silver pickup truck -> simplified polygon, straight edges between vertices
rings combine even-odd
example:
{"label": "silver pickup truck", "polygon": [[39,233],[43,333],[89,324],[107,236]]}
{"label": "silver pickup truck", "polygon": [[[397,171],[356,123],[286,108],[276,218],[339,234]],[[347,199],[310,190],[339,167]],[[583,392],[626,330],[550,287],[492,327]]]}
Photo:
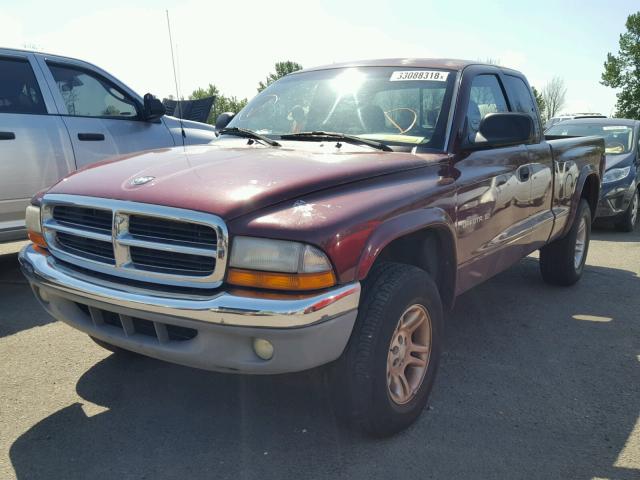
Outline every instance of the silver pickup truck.
{"label": "silver pickup truck", "polygon": [[[24,212],[33,194],[52,184],[72,171],[108,157],[145,150],[181,145],[183,141],[179,119],[164,115],[164,106],[150,94],[142,97],[110,74],[90,63],[65,57],[19,50],[0,49],[0,242],[14,240],[25,236]],[[185,143],[190,145],[207,143],[215,138],[214,126],[184,120]]]}

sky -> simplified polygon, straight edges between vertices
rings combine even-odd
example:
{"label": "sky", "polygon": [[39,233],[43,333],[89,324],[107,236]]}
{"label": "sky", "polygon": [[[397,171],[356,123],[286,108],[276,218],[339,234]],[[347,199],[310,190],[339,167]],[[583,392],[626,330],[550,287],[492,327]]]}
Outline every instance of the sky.
{"label": "sky", "polygon": [[250,98],[255,95],[258,82],[271,72],[276,61],[293,60],[307,67],[359,59],[402,57],[444,57],[476,60],[497,59],[502,65],[522,71],[539,90],[555,75],[563,78],[567,87],[565,113],[591,111],[611,115],[616,101],[615,91],[599,84],[607,52],[616,53],[627,16],[640,9],[638,0],[522,1],[369,0],[253,1],[186,0],[182,1],[150,0],[70,1],[0,0],[0,47],[25,48],[80,58],[107,70],[140,94],[150,92],[161,98],[176,92],[173,76],[165,10],[169,11],[178,70],[180,96],[187,97],[194,89],[214,83],[224,94]]}

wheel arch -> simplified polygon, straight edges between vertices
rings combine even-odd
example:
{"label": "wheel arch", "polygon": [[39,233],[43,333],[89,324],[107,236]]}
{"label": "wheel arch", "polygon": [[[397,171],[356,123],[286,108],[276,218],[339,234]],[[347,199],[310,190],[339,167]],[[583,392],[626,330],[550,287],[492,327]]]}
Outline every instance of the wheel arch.
{"label": "wheel arch", "polygon": [[576,182],[575,190],[573,194],[570,209],[568,220],[559,237],[564,237],[569,231],[572,225],[581,200],[585,199],[589,205],[592,219],[592,222],[595,218],[600,192],[601,182],[599,173],[592,166],[588,165],[581,172]]}
{"label": "wheel arch", "polygon": [[357,275],[359,280],[365,280],[372,267],[378,262],[389,261],[413,265],[426,271],[431,275],[438,288],[443,305],[448,308],[452,307],[455,299],[457,268],[456,239],[452,221],[445,211],[439,208],[423,209],[398,216],[384,222],[370,235],[358,263]]}
{"label": "wheel arch", "polygon": [[595,219],[600,192],[600,180],[598,175],[594,172],[590,173],[584,178],[580,192],[580,199],[585,198],[589,205],[593,219]]}

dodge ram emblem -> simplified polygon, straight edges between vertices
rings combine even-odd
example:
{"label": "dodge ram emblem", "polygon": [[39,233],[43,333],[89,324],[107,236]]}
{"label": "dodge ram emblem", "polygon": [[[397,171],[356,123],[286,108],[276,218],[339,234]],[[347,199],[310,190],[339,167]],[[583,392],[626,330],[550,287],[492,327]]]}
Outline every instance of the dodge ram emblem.
{"label": "dodge ram emblem", "polygon": [[130,185],[142,185],[151,182],[151,181],[156,178],[152,176],[140,176],[142,177],[137,177],[133,179],[130,183],[132,184]]}

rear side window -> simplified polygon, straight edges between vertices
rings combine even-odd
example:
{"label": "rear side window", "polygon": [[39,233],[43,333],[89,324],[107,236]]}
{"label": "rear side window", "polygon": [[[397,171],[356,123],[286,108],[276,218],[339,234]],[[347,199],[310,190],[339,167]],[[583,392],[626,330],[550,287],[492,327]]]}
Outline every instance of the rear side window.
{"label": "rear side window", "polygon": [[535,133],[537,136],[539,132],[539,120],[534,100],[530,91],[526,84],[521,78],[510,75],[505,75],[506,83],[513,103],[512,108],[514,111],[528,114],[532,117],[534,123]]}
{"label": "rear side window", "polygon": [[117,118],[134,118],[138,116],[134,101],[117,87],[99,76],[83,70],[54,64],[48,64],[67,108],[67,113],[72,116],[106,117]]}
{"label": "rear side window", "polygon": [[28,61],[24,60],[0,58],[0,113],[37,114],[45,114],[47,113],[41,93],[32,69]]}
{"label": "rear side window", "polygon": [[497,76],[489,74],[475,76],[472,83],[466,121],[467,126],[466,133],[466,140],[472,143],[475,141],[475,137],[479,129],[481,120],[487,115],[491,113],[507,112],[508,108],[506,100]]}

